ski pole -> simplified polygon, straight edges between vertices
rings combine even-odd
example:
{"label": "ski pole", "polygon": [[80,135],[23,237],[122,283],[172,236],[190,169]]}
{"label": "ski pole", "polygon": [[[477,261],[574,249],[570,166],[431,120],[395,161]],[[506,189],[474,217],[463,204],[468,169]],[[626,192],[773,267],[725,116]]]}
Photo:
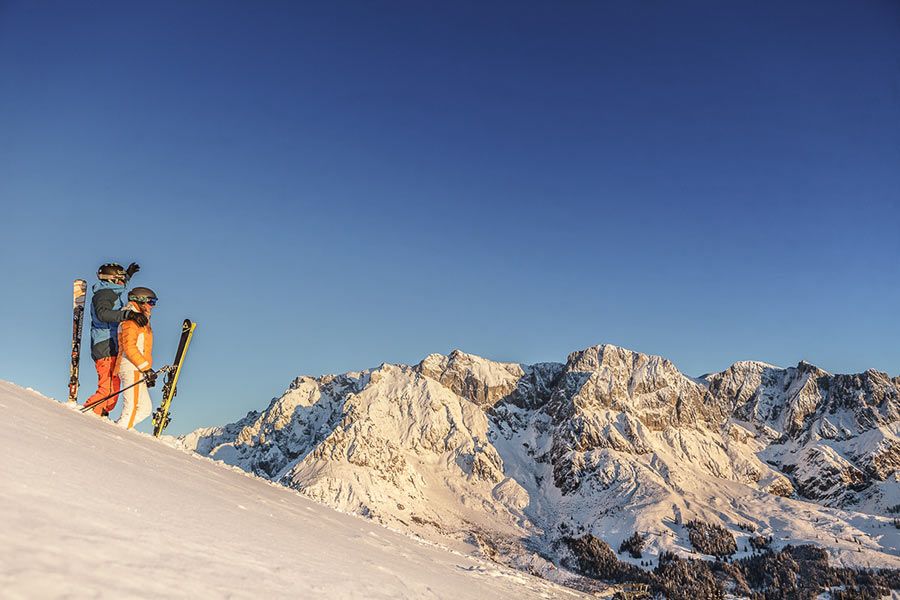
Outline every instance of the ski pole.
{"label": "ski pole", "polygon": [[[84,413],[107,400],[121,393],[142,383],[146,382],[147,379],[145,374],[145,376],[133,383],[123,388],[121,388],[115,392],[88,404],[86,404],[79,410]],[[154,372],[157,376],[162,373],[167,372],[172,369],[172,365],[166,365]]]}

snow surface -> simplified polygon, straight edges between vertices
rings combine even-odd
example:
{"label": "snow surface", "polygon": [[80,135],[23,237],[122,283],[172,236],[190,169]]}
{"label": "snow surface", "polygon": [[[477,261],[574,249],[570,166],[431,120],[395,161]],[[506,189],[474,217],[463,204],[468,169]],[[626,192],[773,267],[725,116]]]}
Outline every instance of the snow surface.
{"label": "snow surface", "polygon": [[81,597],[227,597],[378,598],[575,598],[583,595],[527,574],[438,547],[316,503],[288,489],[167,445],[174,442],[122,429],[109,422],[80,413],[35,392],[0,381],[0,589],[4,598]]}

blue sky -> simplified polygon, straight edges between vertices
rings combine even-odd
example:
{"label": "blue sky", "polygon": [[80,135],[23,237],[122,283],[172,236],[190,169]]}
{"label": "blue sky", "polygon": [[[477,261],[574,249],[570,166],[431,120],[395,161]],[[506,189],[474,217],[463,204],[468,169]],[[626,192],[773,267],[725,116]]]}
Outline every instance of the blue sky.
{"label": "blue sky", "polygon": [[[294,376],[363,369],[384,362],[409,362],[456,347],[502,361],[562,361],[570,351],[605,341],[670,358],[689,375],[723,369],[736,360],[759,359],[789,366],[804,358],[834,372],[856,372],[870,367],[900,375],[900,203],[900,7],[894,2],[459,2],[257,3],[0,2],[0,377],[63,399],[67,380],[71,280],[110,260],[144,265],[134,284],[152,286],[162,299],[154,314],[157,363],[170,361],[184,316],[199,324],[175,409],[174,433],[232,420],[278,396]],[[94,383],[91,362],[83,360],[83,394]]]}

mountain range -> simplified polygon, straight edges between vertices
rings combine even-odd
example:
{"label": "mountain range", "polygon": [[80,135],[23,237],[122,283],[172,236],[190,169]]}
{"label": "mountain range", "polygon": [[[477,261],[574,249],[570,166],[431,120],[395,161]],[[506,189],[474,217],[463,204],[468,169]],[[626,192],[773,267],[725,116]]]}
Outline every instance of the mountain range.
{"label": "mountain range", "polygon": [[636,532],[644,541],[643,552],[618,558],[649,567],[666,552],[712,559],[691,537],[690,522],[724,528],[736,541],[730,559],[753,555],[758,539],[770,540],[773,548],[806,543],[825,547],[835,565],[899,568],[900,531],[894,514],[900,511],[900,378],[873,370],[851,375],[832,374],[805,362],[787,369],[760,362],[738,362],[722,372],[691,378],[667,359],[605,344],[570,353],[565,363],[522,364],[493,361],[459,351],[429,355],[416,365],[383,364],[371,370],[295,379],[281,396],[234,423],[197,430],[178,439],[181,446],[294,489],[315,500],[453,548],[475,550],[484,556],[563,583],[575,576],[563,568],[572,552],[564,540],[591,535],[616,548]]}

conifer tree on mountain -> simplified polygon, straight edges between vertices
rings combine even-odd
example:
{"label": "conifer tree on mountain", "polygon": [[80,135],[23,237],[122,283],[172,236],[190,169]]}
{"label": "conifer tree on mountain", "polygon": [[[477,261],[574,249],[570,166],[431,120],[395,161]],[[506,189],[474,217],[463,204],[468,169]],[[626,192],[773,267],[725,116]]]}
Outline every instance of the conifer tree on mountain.
{"label": "conifer tree on mountain", "polygon": [[106,416],[116,405],[120,383],[116,365],[119,350],[118,339],[119,324],[125,321],[133,321],[140,326],[146,326],[148,322],[147,317],[139,311],[126,306],[126,285],[133,275],[141,269],[137,263],[131,263],[126,269],[116,263],[105,263],[98,269],[97,276],[99,281],[92,287],[91,314],[91,354],[98,376],[98,387],[96,392],[85,401],[86,406],[106,396],[110,396],[106,401],[98,403],[93,409],[96,414]]}

